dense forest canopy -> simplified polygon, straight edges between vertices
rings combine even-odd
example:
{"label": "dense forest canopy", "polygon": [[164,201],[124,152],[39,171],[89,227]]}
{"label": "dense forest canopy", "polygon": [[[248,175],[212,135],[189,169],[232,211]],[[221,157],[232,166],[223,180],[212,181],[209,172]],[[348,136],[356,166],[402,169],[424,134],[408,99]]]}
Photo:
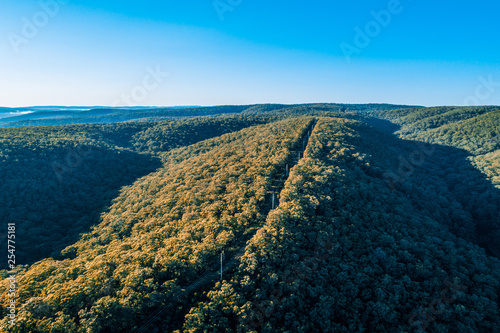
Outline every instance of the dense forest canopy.
{"label": "dense forest canopy", "polygon": [[[4,180],[0,184],[0,199],[6,208],[0,210],[0,220],[5,221],[17,221],[18,231],[18,262],[28,264],[40,259],[56,256],[63,248],[77,240],[80,233],[87,232],[90,227],[98,222],[100,213],[108,207],[122,186],[128,185],[161,167],[160,155],[176,147],[187,146],[221,134],[233,132],[254,125],[274,121],[274,117],[252,116],[238,117],[204,117],[181,120],[140,123],[94,124],[67,126],[0,129],[0,173]],[[6,230],[1,230],[1,236],[5,237]]]}
{"label": "dense forest canopy", "polygon": [[205,107],[181,107],[159,108],[97,108],[81,111],[77,111],[60,107],[55,107],[51,110],[39,107],[20,109],[10,109],[15,112],[34,110],[34,112],[6,118],[0,118],[0,127],[46,126],[51,125],[86,124],[91,123],[115,123],[131,121],[154,121],[192,117],[226,115],[261,115],[268,114],[279,115],[301,114],[315,112],[336,112],[373,111],[388,110],[400,108],[401,106],[385,104],[318,104],[296,105],[270,104],[259,104],[257,105],[236,105]]}
{"label": "dense forest canopy", "polygon": [[[291,150],[311,122],[311,118],[297,118],[251,128],[198,143],[185,148],[174,149],[164,156],[164,164],[160,170],[141,179],[130,187],[125,188],[93,231],[82,236],[81,240],[62,252],[68,259],[60,261],[45,259],[19,275],[23,282],[19,287],[20,302],[30,304],[36,301],[35,310],[19,312],[18,329],[37,326],[41,331],[66,327],[65,332],[70,332],[73,326],[92,332],[114,329],[123,331],[139,323],[144,314],[162,304],[185,281],[193,277],[209,262],[213,261],[222,249],[229,251],[245,240],[245,236],[262,223],[269,199],[268,192],[277,173],[285,168]],[[104,316],[112,316],[114,320],[104,320]],[[113,315],[118,313],[127,314],[126,317]],[[39,309],[48,310],[40,314]]]}
{"label": "dense forest canopy", "polygon": [[[376,143],[388,143],[389,139],[361,124],[339,119],[321,119],[313,134],[304,159],[293,169],[283,192],[280,207],[269,215],[266,225],[251,241],[233,278],[218,284],[186,317],[183,332],[252,332],[375,332],[418,331],[424,328],[434,332],[485,332],[499,328],[498,293],[500,272],[498,260],[490,260],[481,249],[454,236],[438,222],[416,208],[407,196],[391,189],[377,171],[386,157],[378,154],[380,150]],[[436,303],[440,307],[438,311],[432,311]],[[443,292],[449,297],[443,300]]]}
{"label": "dense forest canopy", "polygon": [[[17,119],[6,126],[82,123],[77,125],[0,128],[0,193],[4,208],[0,209],[1,221],[16,223],[17,260],[16,325],[8,324],[9,284],[7,270],[0,271],[0,330],[10,332],[356,332],[498,332],[500,328],[500,140],[500,107],[449,107],[429,108],[386,105],[309,104],[305,105],[261,105],[202,108],[139,110],[91,110],[87,117]],[[217,279],[221,253],[224,259],[223,281]]]}
{"label": "dense forest canopy", "polygon": [[440,107],[438,108],[416,108],[410,109],[368,112],[371,114],[390,120],[402,126],[398,133],[406,138],[452,146],[467,150],[475,155],[483,154],[500,149],[499,127],[500,121],[500,107]]}
{"label": "dense forest canopy", "polygon": [[[426,142],[437,146],[441,161],[436,173],[444,180],[453,194],[475,222],[465,224],[474,226],[475,232],[469,231],[476,239],[476,243],[486,248],[490,254],[500,257],[500,211],[500,200],[498,192],[498,178],[500,162],[498,158],[500,151],[500,107],[488,106],[490,107],[450,107],[395,109],[391,110],[366,112],[372,116],[388,119],[402,126],[396,133],[402,138],[418,142]],[[456,150],[451,150],[451,154],[442,151],[446,146],[460,148]],[[481,171],[483,175],[473,176],[477,170]],[[463,219],[454,217],[454,221]],[[406,164],[413,168],[407,160]],[[455,211],[452,216],[456,216]]]}

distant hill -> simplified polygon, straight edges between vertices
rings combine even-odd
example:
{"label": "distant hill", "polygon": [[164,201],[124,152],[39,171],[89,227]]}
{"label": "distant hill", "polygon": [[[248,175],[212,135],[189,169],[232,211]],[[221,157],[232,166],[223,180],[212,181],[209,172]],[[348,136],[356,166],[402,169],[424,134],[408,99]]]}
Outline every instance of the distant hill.
{"label": "distant hill", "polygon": [[[99,215],[118,194],[120,188],[131,183],[141,176],[149,174],[161,166],[160,159],[163,153],[220,135],[237,131],[250,126],[272,122],[276,118],[249,116],[245,117],[192,118],[175,121],[163,121],[151,123],[95,124],[47,127],[14,128],[0,129],[0,173],[4,180],[0,184],[0,200],[10,208],[0,210],[0,220],[18,221],[19,248],[17,255],[19,262],[29,263],[48,257],[57,256],[62,249],[78,239],[79,234],[86,231],[99,220]],[[5,236],[3,229],[0,235]]]}
{"label": "distant hill", "polygon": [[246,114],[253,115],[260,114],[277,113],[289,115],[294,114],[308,114],[312,112],[338,112],[371,111],[392,109],[404,107],[384,104],[363,104],[359,105],[337,104],[283,105],[279,104],[264,104],[260,105],[232,106],[194,107],[167,107],[163,108],[153,107],[97,107],[85,109],[78,107],[41,107],[17,108],[4,111],[10,117],[0,118],[0,127],[44,126],[97,123],[113,123],[129,121],[146,121],[163,120],[171,118],[190,117],[230,114]]}
{"label": "distant hill", "polygon": [[[34,122],[37,124],[52,125],[65,124],[65,120],[60,119],[65,117],[67,124],[72,123],[68,118],[76,118],[81,120],[98,116],[124,112],[137,112],[147,110],[155,110],[159,108],[147,107],[88,107],[50,106],[34,106],[32,107],[8,108],[4,107],[0,107],[0,126],[6,127],[9,123],[11,127],[28,126],[23,124],[25,124],[32,120],[46,119],[43,121]],[[179,109],[192,108],[194,107],[169,107],[161,109]]]}

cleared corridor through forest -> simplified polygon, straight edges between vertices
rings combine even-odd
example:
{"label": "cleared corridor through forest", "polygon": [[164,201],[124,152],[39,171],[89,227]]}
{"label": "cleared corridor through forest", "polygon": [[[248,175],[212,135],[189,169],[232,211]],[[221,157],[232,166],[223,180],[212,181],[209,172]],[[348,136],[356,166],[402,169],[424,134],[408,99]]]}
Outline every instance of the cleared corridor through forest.
{"label": "cleared corridor through forest", "polygon": [[[174,308],[177,304],[197,290],[199,290],[208,285],[212,286],[214,282],[224,276],[224,271],[221,273],[221,263],[217,262],[203,271],[197,279],[184,286],[168,300],[166,304],[147,318],[141,326],[132,332],[136,333],[153,332],[160,332],[165,331],[166,327],[159,331],[154,328],[156,323],[165,315]],[[317,123],[317,117],[311,121],[303,135],[296,144],[298,149],[290,151],[285,167],[278,177],[273,183],[269,192],[269,204],[266,210],[266,216],[273,210],[279,206],[279,194],[290,174],[290,170],[299,163],[300,159],[303,157],[311,135]],[[267,225],[263,224],[262,226],[252,233],[245,245],[238,250],[224,257],[222,262],[223,270],[227,271],[233,267],[238,263],[245,252],[248,242],[260,230]]]}

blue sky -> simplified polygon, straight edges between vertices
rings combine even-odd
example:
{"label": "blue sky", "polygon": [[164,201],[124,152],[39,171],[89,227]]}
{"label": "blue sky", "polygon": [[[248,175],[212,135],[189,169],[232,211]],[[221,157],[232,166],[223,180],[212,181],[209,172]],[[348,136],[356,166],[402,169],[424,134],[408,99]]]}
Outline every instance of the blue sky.
{"label": "blue sky", "polygon": [[411,0],[369,1],[319,1],[305,2],[246,0],[121,1],[109,2],[90,0],[4,0],[0,4],[0,106],[52,105],[209,105],[232,104],[331,102],[348,103],[387,103],[421,105],[500,105],[500,30],[497,23],[500,6],[498,2],[481,0],[464,4],[450,1]]}

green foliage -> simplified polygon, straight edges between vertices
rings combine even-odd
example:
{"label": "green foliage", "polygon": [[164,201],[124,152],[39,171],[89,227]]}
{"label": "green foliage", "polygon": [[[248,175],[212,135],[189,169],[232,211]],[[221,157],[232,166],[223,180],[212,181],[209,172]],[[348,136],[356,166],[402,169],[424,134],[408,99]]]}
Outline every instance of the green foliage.
{"label": "green foliage", "polygon": [[[161,166],[160,160],[143,153],[153,154],[160,153],[254,125],[273,121],[273,117],[246,116],[242,117],[206,117],[149,123],[133,123],[17,128],[0,130],[0,172],[5,180],[0,185],[0,199],[9,209],[0,210],[1,221],[17,222],[18,246],[17,259],[19,263],[27,264],[43,258],[58,257],[61,250],[76,241],[81,233],[87,232],[91,226],[97,223],[101,212],[106,209],[117,195],[120,188],[153,171]],[[6,231],[2,229],[1,233],[4,237]]]}
{"label": "green foliage", "polygon": [[[385,111],[371,113],[376,116],[389,119],[403,126],[398,132],[405,140],[415,140],[436,145],[434,155],[439,155],[432,158],[435,162],[433,174],[445,180],[445,185],[457,201],[464,209],[465,213],[458,213],[457,206],[445,204],[445,207],[454,207],[450,212],[438,206],[433,209],[437,212],[445,211],[452,220],[452,228],[456,234],[483,246],[493,255],[500,257],[500,246],[497,241],[500,236],[500,196],[497,188],[490,185],[498,185],[498,156],[497,152],[500,147],[500,107],[441,107],[439,108],[420,108]],[[489,177],[488,182],[483,175],[477,176],[478,169]],[[444,149],[443,145],[459,148],[458,150]],[[461,231],[457,231],[456,222],[462,225]],[[430,203],[420,206],[425,207],[436,206]],[[467,157],[464,151],[470,152],[473,156]],[[432,174],[425,177],[436,178]],[[436,201],[442,201],[442,195]]]}
{"label": "green foliage", "polygon": [[302,115],[320,112],[324,114],[327,112],[365,112],[385,110],[400,108],[401,106],[382,104],[318,104],[296,105],[266,104],[258,105],[234,106],[195,107],[185,108],[153,108],[140,110],[136,109],[111,108],[107,109],[95,109],[83,112],[67,111],[37,112],[10,118],[0,119],[0,126],[9,127],[34,126],[43,126],[77,124],[92,123],[113,123],[131,121],[144,121],[177,120],[181,118],[194,117],[224,115]]}
{"label": "green foliage", "polygon": [[[57,323],[66,322],[68,326],[77,325],[79,332],[107,332],[112,330],[125,331],[140,323],[150,313],[167,302],[185,283],[195,278],[208,266],[217,261],[219,253],[224,249],[229,253],[241,247],[252,232],[262,224],[269,206],[269,190],[289,159],[292,149],[310,123],[312,118],[296,118],[267,125],[256,126],[165,153],[163,167],[122,190],[107,212],[102,215],[100,224],[63,252],[69,258],[61,261],[45,260],[18,274],[23,283],[19,285],[19,327],[43,327],[44,332]],[[2,304],[7,300],[5,279],[2,286]],[[37,299],[37,307],[28,306],[33,299]],[[176,318],[174,311],[165,320]],[[1,323],[4,328],[7,324],[5,318]]]}
{"label": "green foliage", "polygon": [[277,120],[276,117],[252,116],[242,116],[236,117],[215,117],[199,118],[177,121],[174,120],[157,122],[146,130],[137,133],[133,138],[133,145],[135,149],[141,151],[154,152],[167,151],[171,149],[184,146],[227,133],[234,132],[250,126],[267,123],[273,120]]}
{"label": "green foliage", "polygon": [[440,107],[438,108],[421,108],[394,110],[377,112],[371,114],[396,122],[402,126],[398,133],[409,139],[413,139],[443,145],[447,145],[465,149],[476,155],[488,153],[500,148],[500,107]]}
{"label": "green foliage", "polygon": [[[0,199],[4,206],[0,211],[0,219],[6,223],[16,222],[17,263],[27,264],[47,257],[56,256],[66,246],[76,241],[79,234],[88,231],[90,226],[97,223],[100,212],[117,196],[119,188],[160,167],[161,163],[149,156],[111,146],[105,143],[96,128],[66,128],[55,129],[49,128],[0,130],[0,172],[3,180],[0,184]],[[2,238],[6,236],[6,228],[1,231]]]}
{"label": "green foliage", "polygon": [[[492,332],[499,330],[500,264],[499,226],[500,198],[497,181],[499,176],[498,107],[461,108],[451,107],[430,108],[378,105],[311,104],[307,105],[263,105],[165,110],[119,111],[95,110],[77,121],[119,121],[137,119],[142,121],[111,124],[94,124],[0,130],[0,172],[7,181],[0,185],[0,197],[9,209],[0,210],[0,218],[18,223],[18,258],[25,263],[45,258],[33,264],[18,267],[17,326],[9,328],[5,317],[0,322],[2,332],[128,332],[144,323],[149,315],[168,305],[175,305],[157,321],[158,330],[196,332],[419,332],[423,331]],[[293,169],[278,197],[280,207],[270,212],[270,194],[292,160],[313,120],[312,116],[320,116],[303,157]],[[244,255],[224,272],[225,280],[214,285],[213,279],[202,280],[205,292],[194,288],[192,282],[217,265],[221,250],[229,257],[244,250]],[[8,302],[6,272],[0,270],[0,313],[5,316]],[[395,137],[391,123],[373,117],[388,119],[402,126]],[[213,117],[190,117],[225,113],[232,115]],[[171,301],[181,294],[178,304]]]}
{"label": "green foliage", "polygon": [[385,156],[378,156],[379,145],[391,139],[357,122],[321,119],[313,134],[304,159],[293,169],[282,193],[280,206],[268,216],[266,224],[251,241],[233,278],[218,285],[187,315],[183,330],[187,332],[367,332],[432,331],[493,331],[499,328],[500,317],[498,305],[500,262],[487,257],[481,249],[457,238],[424,212],[415,208],[410,200],[390,188],[376,169],[384,167]]}
{"label": "green foliage", "polygon": [[483,155],[478,156],[474,158],[474,162],[478,169],[483,170],[489,178],[494,185],[500,190],[500,150],[497,150],[490,153]]}
{"label": "green foliage", "polygon": [[249,108],[249,106],[216,106],[214,107],[178,108],[157,108],[142,110],[112,109],[95,109],[78,113],[72,112],[62,112],[56,113],[48,112],[36,113],[0,120],[0,125],[8,127],[62,125],[92,123],[115,123],[141,119],[162,118],[195,117],[228,114],[237,114]]}
{"label": "green foliage", "polygon": [[411,139],[425,140],[442,145],[447,145],[465,149],[476,155],[484,154],[496,150],[500,148],[500,111],[497,107],[496,110],[477,116],[473,118],[453,123],[434,129],[408,136]]}

